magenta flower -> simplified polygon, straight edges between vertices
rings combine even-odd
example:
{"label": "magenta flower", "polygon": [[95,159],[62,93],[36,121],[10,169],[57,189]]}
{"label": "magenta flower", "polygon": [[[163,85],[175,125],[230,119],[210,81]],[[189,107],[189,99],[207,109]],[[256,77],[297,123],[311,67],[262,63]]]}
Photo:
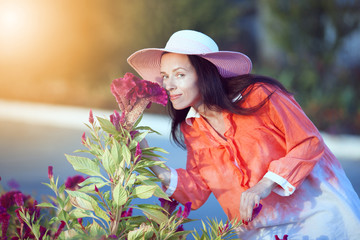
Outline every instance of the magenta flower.
{"label": "magenta flower", "polygon": [[86,143],[86,136],[85,131],[82,136],[82,144],[85,145]]}
{"label": "magenta flower", "polygon": [[134,139],[135,135],[139,133],[140,132],[136,130],[134,131],[130,131],[131,140],[132,139]]}
{"label": "magenta flower", "polygon": [[139,142],[136,147],[135,156],[135,160],[140,159],[142,154],[142,152]]}
{"label": "magenta flower", "polygon": [[167,103],[167,95],[165,89],[158,84],[150,81],[142,80],[135,76],[131,73],[126,73],[123,78],[114,79],[111,85],[111,91],[115,97],[121,111],[125,113],[125,127],[130,130],[132,126],[145,109],[147,107],[149,107],[151,102],[153,102],[165,106]]}
{"label": "magenta flower", "polygon": [[166,210],[169,215],[170,215],[174,212],[176,208],[179,204],[179,202],[175,200],[168,201],[168,200],[161,198],[159,198],[159,200],[161,203],[161,207],[162,207]]}
{"label": "magenta flower", "polygon": [[275,240],[287,240],[288,239],[288,235],[284,235],[283,239],[281,239],[277,236],[279,235],[275,235]]}
{"label": "magenta flower", "polygon": [[191,209],[192,202],[191,204],[191,202],[187,202],[185,205],[183,215],[182,213],[182,217],[187,218],[189,216]]}
{"label": "magenta flower", "polygon": [[92,110],[90,108],[89,117],[89,121],[92,125],[94,123],[94,119]]}
{"label": "magenta flower", "polygon": [[185,231],[184,230],[183,225],[182,224],[178,226],[175,232]]}
{"label": "magenta flower", "polygon": [[121,214],[121,217],[128,217],[132,216],[133,210],[133,208],[129,208],[127,211],[123,211]]}
{"label": "magenta flower", "polygon": [[53,179],[53,166],[48,166],[48,177],[50,180]]}
{"label": "magenta flower", "polygon": [[86,179],[82,176],[80,175],[76,175],[72,177],[68,177],[65,183],[66,190],[67,189],[74,191],[80,188],[80,186],[78,184],[84,181]]}
{"label": "magenta flower", "polygon": [[120,124],[121,126],[124,122],[124,113],[122,113],[121,117],[120,115],[115,109],[114,112],[111,116],[110,114],[110,120],[111,122],[115,127],[118,132],[120,129]]}
{"label": "magenta flower", "polygon": [[2,226],[1,230],[2,234],[1,239],[7,239],[6,236],[6,234],[8,230],[10,219],[11,216],[4,207],[0,207],[0,223]]}
{"label": "magenta flower", "polygon": [[15,202],[18,207],[20,207],[24,206],[24,197],[22,193],[21,192],[14,194],[14,196]]}
{"label": "magenta flower", "polygon": [[177,210],[176,217],[178,218],[182,217],[182,207],[179,207],[178,212]]}
{"label": "magenta flower", "polygon": [[262,204],[260,202],[259,206],[255,207],[253,210],[251,221],[259,214],[262,208]]}
{"label": "magenta flower", "polygon": [[59,236],[63,230],[66,224],[64,221],[61,221],[61,224],[60,224],[58,229],[54,236],[54,240],[56,240]]}
{"label": "magenta flower", "polygon": [[15,200],[14,196],[16,193],[20,193],[20,191],[11,191],[7,192],[0,197],[0,206],[1,206],[7,209],[15,204]]}

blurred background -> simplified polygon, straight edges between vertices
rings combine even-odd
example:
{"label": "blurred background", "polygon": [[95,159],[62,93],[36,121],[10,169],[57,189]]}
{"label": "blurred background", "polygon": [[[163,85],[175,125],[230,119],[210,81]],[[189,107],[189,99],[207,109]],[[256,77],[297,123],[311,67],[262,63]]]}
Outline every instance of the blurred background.
{"label": "blurred background", "polygon": [[[194,29],[210,35],[218,44],[221,50],[239,51],[248,55],[253,61],[253,73],[265,74],[278,79],[291,90],[306,112],[321,130],[336,133],[360,133],[360,21],[360,2],[353,0],[288,1],[284,0],[253,1],[249,0],[209,0],[205,1],[187,0],[178,1],[156,0],[94,0],[90,1],[0,0],[0,98],[5,99],[103,108],[110,109],[116,107],[109,86],[112,80],[122,76],[128,71],[135,72],[126,64],[126,58],[136,50],[149,47],[163,47],[171,34],[179,29]],[[158,112],[164,110],[155,107],[149,111]]]}
{"label": "blurred background", "polygon": [[[127,72],[135,72],[127,65],[126,58],[136,50],[151,47],[163,47],[172,33],[181,29],[192,29],[206,33],[218,43],[220,50],[240,51],[248,55],[253,61],[253,73],[267,75],[279,80],[291,91],[306,113],[326,137],[326,141],[340,159],[359,195],[360,183],[357,174],[360,164],[359,146],[360,122],[360,2],[355,0],[303,0],[299,1],[277,0],[208,0],[204,1],[190,0],[175,1],[163,0],[73,0],[0,0],[0,174],[3,182],[17,180],[22,190],[28,193],[34,191],[40,194],[47,192],[40,182],[47,182],[47,165],[54,165],[54,175],[59,175],[64,180],[75,173],[65,159],[63,153],[69,153],[81,147],[80,141],[84,123],[87,119],[88,109],[93,108],[95,115],[108,114],[118,107],[110,91],[111,80],[121,77]],[[176,167],[185,166],[185,154],[168,142],[168,129],[164,129],[165,138],[150,138],[152,144],[164,148],[170,152],[171,166]],[[144,122],[157,130],[168,125],[165,109],[154,104],[146,113],[155,118],[149,118]],[[192,217],[206,220],[206,216],[224,218],[224,214],[212,197],[205,207],[194,212]]]}

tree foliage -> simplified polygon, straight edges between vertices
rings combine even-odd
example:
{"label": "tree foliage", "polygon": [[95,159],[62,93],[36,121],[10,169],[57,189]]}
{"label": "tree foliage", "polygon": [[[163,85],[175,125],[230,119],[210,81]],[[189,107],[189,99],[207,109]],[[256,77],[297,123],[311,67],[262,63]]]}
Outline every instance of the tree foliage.
{"label": "tree foliage", "polygon": [[277,61],[270,60],[281,81],[285,83],[291,90],[295,91],[296,96],[312,119],[323,130],[349,132],[360,132],[360,101],[358,97],[360,93],[360,82],[359,63],[347,61],[349,55],[355,54],[345,52],[347,39],[360,30],[360,4],[356,1],[317,1],[305,0],[299,1],[271,0],[269,1],[260,1],[259,7],[265,9],[264,22],[267,33],[282,55],[277,55]]}

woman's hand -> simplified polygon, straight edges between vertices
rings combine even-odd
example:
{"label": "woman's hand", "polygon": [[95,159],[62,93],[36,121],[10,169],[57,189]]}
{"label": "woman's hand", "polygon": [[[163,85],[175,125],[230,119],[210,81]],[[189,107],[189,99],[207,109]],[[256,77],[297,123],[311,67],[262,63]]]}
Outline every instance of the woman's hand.
{"label": "woman's hand", "polygon": [[240,215],[243,222],[243,223],[247,224],[249,222],[253,220],[252,217],[253,209],[258,206],[259,206],[260,202],[260,200],[266,198],[271,192],[276,185],[276,183],[271,180],[267,178],[262,178],[257,184],[245,191],[241,194],[240,211]]}

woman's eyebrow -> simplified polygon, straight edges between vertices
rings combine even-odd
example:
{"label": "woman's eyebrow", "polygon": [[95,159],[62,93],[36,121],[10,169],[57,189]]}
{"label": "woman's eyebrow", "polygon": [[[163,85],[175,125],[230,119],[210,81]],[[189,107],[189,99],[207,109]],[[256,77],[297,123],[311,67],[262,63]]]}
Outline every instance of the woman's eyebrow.
{"label": "woman's eyebrow", "polygon": [[[178,67],[172,70],[172,72],[174,72],[181,69],[186,70],[188,70],[186,68],[182,67]],[[166,72],[161,71],[160,74],[166,74]]]}

